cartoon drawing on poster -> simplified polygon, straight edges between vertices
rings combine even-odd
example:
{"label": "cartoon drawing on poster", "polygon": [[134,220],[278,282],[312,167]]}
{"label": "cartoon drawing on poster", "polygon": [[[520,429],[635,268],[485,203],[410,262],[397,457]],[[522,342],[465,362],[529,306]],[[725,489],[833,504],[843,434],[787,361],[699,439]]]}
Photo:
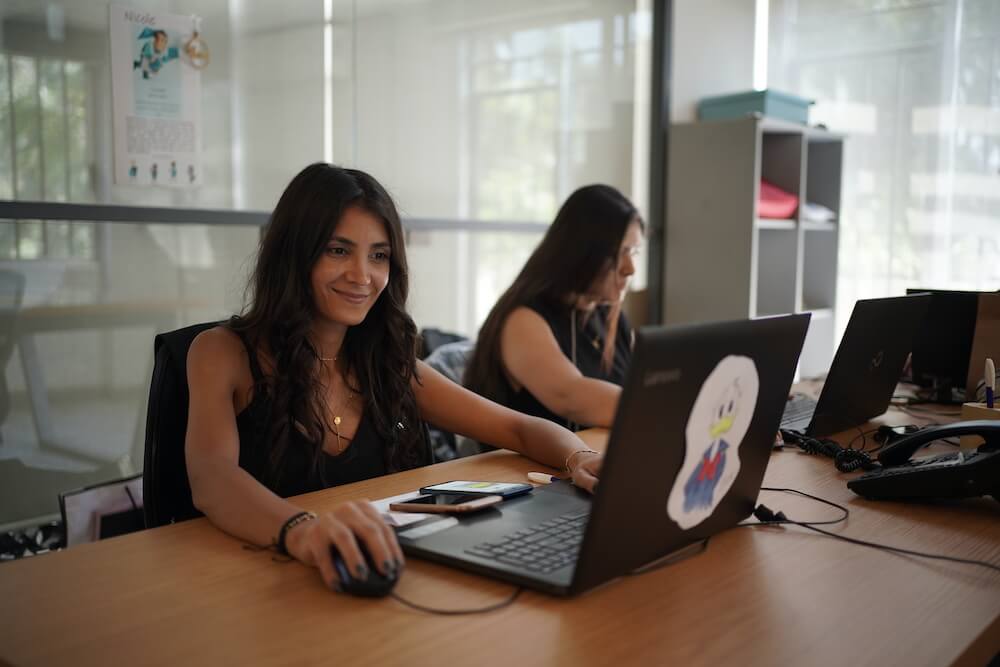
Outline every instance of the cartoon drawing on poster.
{"label": "cartoon drawing on poster", "polygon": [[170,61],[178,58],[178,50],[176,46],[169,46],[169,34],[164,30],[156,30],[147,27],[138,35],[138,39],[141,43],[137,60],[133,61],[133,69],[140,69],[143,79],[149,79],[150,75],[155,75],[159,73],[160,69]]}
{"label": "cartoon drawing on poster", "polygon": [[207,47],[199,33],[200,21],[199,17],[164,14],[112,5],[109,9],[113,106],[113,130],[115,165],[115,183],[122,184],[191,187],[200,185],[197,178],[177,179],[173,171],[167,172],[166,165],[181,163],[200,167],[201,119],[201,69],[208,64]]}
{"label": "cartoon drawing on poster", "polygon": [[686,452],[683,466],[675,481],[667,502],[667,514],[683,529],[694,527],[709,517],[729,490],[740,470],[740,448],[756,409],[759,386],[759,376],[753,360],[744,356],[730,355],[721,360],[703,383],[688,418],[685,433]]}

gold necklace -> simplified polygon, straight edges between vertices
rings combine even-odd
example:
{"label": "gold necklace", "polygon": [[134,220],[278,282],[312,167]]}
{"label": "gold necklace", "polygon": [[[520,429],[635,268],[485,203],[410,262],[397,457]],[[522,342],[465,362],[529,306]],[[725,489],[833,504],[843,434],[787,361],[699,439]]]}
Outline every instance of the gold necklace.
{"label": "gold necklace", "polygon": [[[340,414],[336,414],[338,410],[334,409],[333,420],[333,427],[335,435],[337,439],[337,448],[336,453],[339,454],[346,448],[342,446],[342,440],[351,440],[341,435],[339,427],[343,420]],[[349,389],[342,407],[345,412],[353,396],[353,392]],[[317,358],[322,362],[337,362],[339,355],[331,357],[324,357],[317,355]]]}
{"label": "gold necklace", "polygon": [[[580,321],[579,328],[581,332],[589,341],[595,350],[600,350],[601,346],[601,339],[599,335],[592,332],[588,331],[587,326],[590,314],[585,312],[584,318]],[[573,313],[574,317],[573,318],[574,327],[576,327],[577,320],[576,316],[577,308],[574,306]]]}
{"label": "gold necklace", "polygon": [[[335,409],[333,417],[333,426],[337,441],[337,454],[341,454],[344,449],[341,444],[342,437],[339,430],[339,427],[342,422],[342,417],[337,414]],[[343,408],[345,411],[353,396],[353,392],[349,390],[343,404]],[[345,437],[342,439],[351,441]]]}

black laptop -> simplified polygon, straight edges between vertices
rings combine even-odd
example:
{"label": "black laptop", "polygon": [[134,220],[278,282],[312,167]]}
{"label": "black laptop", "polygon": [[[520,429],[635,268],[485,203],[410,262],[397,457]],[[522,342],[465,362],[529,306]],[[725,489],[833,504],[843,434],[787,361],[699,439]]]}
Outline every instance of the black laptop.
{"label": "black laptop", "polygon": [[930,303],[930,295],[914,295],[857,301],[817,401],[799,394],[790,398],[783,413],[781,428],[815,437],[822,437],[864,424],[870,419],[884,413],[888,407],[919,327]]}
{"label": "black laptop", "polygon": [[580,593],[682,550],[738,523],[752,513],[807,329],[809,315],[793,315],[765,319],[639,330],[633,356],[610,435],[597,494],[593,497],[565,482],[557,482],[468,517],[453,517],[402,529],[397,536],[406,553],[550,593],[568,595]]}

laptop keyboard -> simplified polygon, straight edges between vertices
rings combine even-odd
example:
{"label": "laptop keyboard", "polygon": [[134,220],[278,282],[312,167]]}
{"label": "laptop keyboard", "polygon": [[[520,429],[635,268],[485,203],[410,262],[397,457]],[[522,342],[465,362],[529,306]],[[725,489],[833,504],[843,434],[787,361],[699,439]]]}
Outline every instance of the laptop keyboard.
{"label": "laptop keyboard", "polygon": [[569,512],[531,527],[522,529],[501,538],[482,543],[465,551],[469,554],[542,573],[549,573],[575,561],[582,541],[588,517],[589,510]]}
{"label": "laptop keyboard", "polygon": [[781,422],[781,428],[786,427],[797,422],[810,420],[815,410],[817,404],[816,400],[808,396],[800,394],[795,394],[786,403]]}

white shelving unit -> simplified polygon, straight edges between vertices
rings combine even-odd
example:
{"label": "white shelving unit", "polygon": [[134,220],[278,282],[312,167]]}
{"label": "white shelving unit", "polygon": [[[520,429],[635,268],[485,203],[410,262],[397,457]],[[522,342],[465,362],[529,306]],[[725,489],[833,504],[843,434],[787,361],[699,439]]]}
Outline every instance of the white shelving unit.
{"label": "white shelving unit", "polygon": [[[800,362],[801,375],[810,376],[827,371],[833,356],[843,137],[823,130],[765,118],[749,116],[743,119],[676,124],[671,127],[670,142],[664,302],[665,323],[672,324],[752,317],[810,311],[813,315]],[[761,219],[756,211],[760,178],[799,196],[800,202],[815,202],[835,211],[834,222],[813,222],[801,219],[801,206],[793,219]]]}

